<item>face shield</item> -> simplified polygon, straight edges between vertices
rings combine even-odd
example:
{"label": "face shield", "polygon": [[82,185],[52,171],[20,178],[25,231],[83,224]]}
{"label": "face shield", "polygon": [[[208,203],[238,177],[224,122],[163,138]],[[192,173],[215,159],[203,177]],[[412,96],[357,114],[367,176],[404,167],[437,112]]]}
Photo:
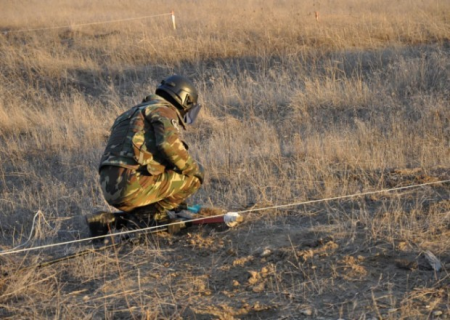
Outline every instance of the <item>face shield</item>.
{"label": "face shield", "polygon": [[197,104],[190,108],[184,116],[184,119],[185,123],[190,125],[194,123],[194,122],[198,116],[199,113],[202,106],[203,105]]}

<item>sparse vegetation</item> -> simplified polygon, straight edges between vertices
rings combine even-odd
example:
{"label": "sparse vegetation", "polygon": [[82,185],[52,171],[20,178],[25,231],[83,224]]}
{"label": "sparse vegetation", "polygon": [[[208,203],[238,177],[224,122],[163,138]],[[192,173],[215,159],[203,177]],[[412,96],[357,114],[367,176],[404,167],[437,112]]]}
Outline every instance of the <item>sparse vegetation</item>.
{"label": "sparse vegetation", "polygon": [[[8,250],[27,240],[35,213],[41,211],[29,246],[87,237],[82,217],[99,208],[107,209],[97,182],[97,164],[114,117],[152,92],[160,80],[173,72],[189,76],[198,84],[205,107],[198,124],[185,134],[192,151],[207,169],[206,184],[192,201],[237,210],[253,205],[259,208],[450,179],[450,54],[450,2],[442,0],[296,1],[155,1],[128,0],[66,1],[3,1],[0,15],[0,159],[1,249]],[[88,247],[85,243],[28,253],[0,256],[0,317],[15,319],[298,319],[436,319],[450,316],[450,185],[436,184],[421,188],[249,213],[241,227],[226,231],[208,228],[186,230],[182,235],[157,235],[136,246],[99,252],[43,268],[29,267],[39,262]],[[173,31],[170,16],[77,27],[76,24],[168,13],[175,9],[178,29]],[[428,249],[442,261],[443,270],[434,272],[423,255]],[[57,26],[73,26],[46,30],[22,31]]]}

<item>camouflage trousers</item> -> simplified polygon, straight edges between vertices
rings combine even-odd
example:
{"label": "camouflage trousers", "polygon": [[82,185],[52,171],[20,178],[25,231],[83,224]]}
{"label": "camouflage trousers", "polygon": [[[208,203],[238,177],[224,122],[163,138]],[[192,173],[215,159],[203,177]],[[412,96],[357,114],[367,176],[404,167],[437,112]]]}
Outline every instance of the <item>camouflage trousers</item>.
{"label": "camouflage trousers", "polygon": [[153,205],[157,208],[157,211],[164,211],[171,210],[177,207],[190,196],[199,190],[201,185],[200,181],[194,176],[187,176],[170,170],[156,176],[152,176],[148,174],[133,170],[115,166],[104,166],[100,172],[100,181],[105,200],[111,205],[120,210],[127,212],[144,206]]}

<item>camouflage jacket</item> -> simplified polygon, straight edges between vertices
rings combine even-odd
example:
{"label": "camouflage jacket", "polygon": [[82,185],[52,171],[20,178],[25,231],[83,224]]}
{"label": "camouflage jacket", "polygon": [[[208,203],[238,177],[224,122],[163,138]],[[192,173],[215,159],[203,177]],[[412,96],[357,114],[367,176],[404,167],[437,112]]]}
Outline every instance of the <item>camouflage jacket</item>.
{"label": "camouflage jacket", "polygon": [[194,175],[199,169],[197,164],[189,154],[187,150],[187,146],[180,138],[180,127],[185,128],[185,124],[178,110],[171,104],[157,95],[151,95],[147,102],[138,105],[121,114],[115,121],[111,129],[111,133],[105,150],[100,162],[99,170],[106,165],[118,166],[138,170],[146,170],[152,175],[158,175],[167,170],[175,170],[186,175]]}

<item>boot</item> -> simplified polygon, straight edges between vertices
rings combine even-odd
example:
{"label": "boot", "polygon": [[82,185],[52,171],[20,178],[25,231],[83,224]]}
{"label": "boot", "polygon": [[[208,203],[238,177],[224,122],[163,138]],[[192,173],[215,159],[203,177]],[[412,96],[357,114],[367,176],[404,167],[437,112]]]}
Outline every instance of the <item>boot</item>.
{"label": "boot", "polygon": [[114,217],[114,227],[116,230],[120,230],[126,227],[129,219],[128,218],[129,214],[125,212],[121,211],[119,211],[113,213]]}
{"label": "boot", "polygon": [[167,215],[161,212],[157,212],[155,208],[150,206],[140,207],[132,210],[128,212],[114,212],[114,225],[115,229],[120,230],[124,228],[132,230],[135,229],[141,229],[156,226],[163,223],[163,218]]}
{"label": "boot", "polygon": [[159,205],[155,203],[145,206],[136,208],[126,214],[130,216],[130,224],[135,224],[135,228],[145,228],[159,225],[169,223],[170,221],[166,210],[159,206]]}
{"label": "boot", "polygon": [[127,229],[135,230],[138,229],[142,229],[154,226],[156,226],[156,224],[153,218],[153,215],[150,214],[140,213],[137,214],[133,212],[130,212],[126,214],[126,218],[123,218],[127,221],[125,225]]}
{"label": "boot", "polygon": [[[111,228],[115,220],[114,214],[110,212],[99,211],[85,218],[90,232],[90,237],[96,237],[106,235]],[[105,242],[105,238],[92,239],[94,244],[99,244]]]}

